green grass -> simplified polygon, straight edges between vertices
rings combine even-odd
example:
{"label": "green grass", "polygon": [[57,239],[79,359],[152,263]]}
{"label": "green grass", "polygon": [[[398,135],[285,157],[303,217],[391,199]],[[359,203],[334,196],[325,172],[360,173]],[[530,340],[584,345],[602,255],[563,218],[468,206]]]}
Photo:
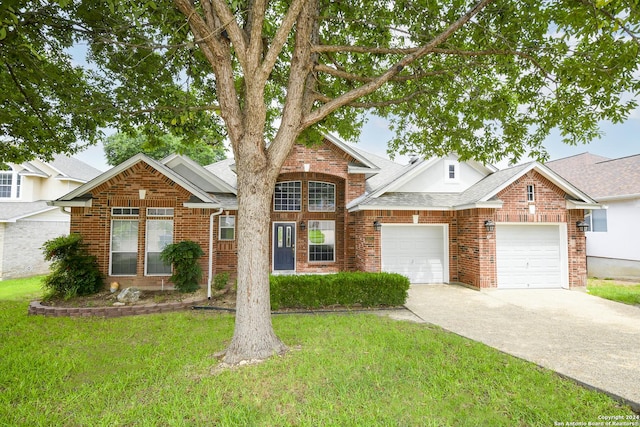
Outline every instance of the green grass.
{"label": "green grass", "polygon": [[0,281],[0,300],[8,300],[15,301],[36,299],[41,297],[43,292],[42,285],[43,276],[28,277],[30,278],[14,279]]}
{"label": "green grass", "polygon": [[291,352],[258,365],[219,371],[214,354],[224,349],[232,336],[234,318],[228,314],[194,311],[111,319],[97,318],[53,318],[26,315],[27,302],[0,302],[0,425],[22,426],[79,425],[193,426],[204,425],[233,426],[401,425],[406,426],[547,426],[569,421],[598,421],[601,415],[632,415],[631,411],[602,394],[582,388],[546,370],[434,327],[369,315],[285,315],[273,317],[275,332],[290,346]]}
{"label": "green grass", "polygon": [[590,294],[611,300],[632,305],[640,305],[640,284],[636,284],[619,282],[613,280],[590,278],[588,281],[587,289]]}

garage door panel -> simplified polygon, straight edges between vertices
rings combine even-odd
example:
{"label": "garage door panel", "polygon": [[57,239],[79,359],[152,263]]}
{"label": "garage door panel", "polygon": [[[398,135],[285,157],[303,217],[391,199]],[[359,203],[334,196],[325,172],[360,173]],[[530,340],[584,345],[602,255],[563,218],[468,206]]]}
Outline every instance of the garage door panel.
{"label": "garage door panel", "polygon": [[496,230],[496,247],[498,288],[556,288],[562,286],[563,257],[561,252],[560,235],[560,225],[497,225]]}
{"label": "garage door panel", "polygon": [[448,280],[446,269],[446,247],[445,242],[446,238],[445,227],[441,225],[419,225],[415,226],[409,225],[384,225],[381,232],[382,271],[401,273],[408,277],[412,283],[441,283]]}

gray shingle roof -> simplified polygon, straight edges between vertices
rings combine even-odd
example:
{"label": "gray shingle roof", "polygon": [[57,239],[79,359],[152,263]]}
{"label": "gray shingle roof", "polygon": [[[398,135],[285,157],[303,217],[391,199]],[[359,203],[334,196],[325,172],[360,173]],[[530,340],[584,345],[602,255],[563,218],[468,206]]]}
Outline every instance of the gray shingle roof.
{"label": "gray shingle roof", "polygon": [[584,153],[579,155],[548,162],[545,165],[570,182],[575,186],[582,189],[592,197],[599,199],[635,195],[640,195],[640,154],[616,159],[610,159],[588,153]]}
{"label": "gray shingle roof", "polygon": [[101,174],[101,171],[76,158],[62,155],[55,155],[53,161],[48,163],[54,168],[61,172],[66,177],[85,182],[87,182]]}
{"label": "gray shingle roof", "polygon": [[233,158],[228,158],[204,167],[206,169],[221,179],[234,188],[237,188],[237,177],[235,173],[230,167],[236,162]]}
{"label": "gray shingle roof", "polygon": [[46,201],[38,201],[34,202],[0,202],[0,222],[10,221],[53,209],[57,209],[48,206]]}

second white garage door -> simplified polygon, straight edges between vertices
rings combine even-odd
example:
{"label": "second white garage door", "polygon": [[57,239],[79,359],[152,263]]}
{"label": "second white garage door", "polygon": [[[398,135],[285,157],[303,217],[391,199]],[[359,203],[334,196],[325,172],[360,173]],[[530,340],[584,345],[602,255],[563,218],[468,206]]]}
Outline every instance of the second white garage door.
{"label": "second white garage door", "polygon": [[496,256],[498,288],[559,288],[565,286],[565,281],[567,263],[566,246],[562,244],[562,235],[566,242],[566,227],[558,224],[524,225],[513,225],[497,224],[496,229]]}
{"label": "second white garage door", "polygon": [[446,225],[385,225],[381,228],[381,251],[382,271],[399,273],[407,276],[412,283],[442,283],[448,281],[448,247],[445,243],[448,239]]}

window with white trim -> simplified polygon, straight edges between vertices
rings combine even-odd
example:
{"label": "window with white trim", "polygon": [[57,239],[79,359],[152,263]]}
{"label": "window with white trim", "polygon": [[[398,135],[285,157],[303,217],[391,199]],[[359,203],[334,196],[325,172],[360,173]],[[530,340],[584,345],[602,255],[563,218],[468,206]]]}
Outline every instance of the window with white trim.
{"label": "window with white trim", "polygon": [[335,221],[312,221],[314,220],[308,222],[308,254],[310,262],[331,262],[335,261]]}
{"label": "window with white trim", "polygon": [[308,181],[308,210],[312,212],[331,212],[335,211],[335,184],[320,182]]}
{"label": "window with white trim", "polygon": [[219,231],[218,235],[220,240],[225,240],[230,241],[235,240],[235,216],[231,215],[219,216]]}
{"label": "window with white trim", "polygon": [[600,209],[598,210],[590,210],[585,216],[585,221],[588,225],[587,231],[598,232],[607,232],[607,209]]}
{"label": "window with white trim", "polygon": [[138,234],[138,218],[134,219],[113,219],[111,227],[111,258],[110,275],[115,276],[135,276],[137,272]]}
{"label": "window with white trim", "polygon": [[21,179],[21,175],[17,172],[10,169],[5,170],[0,170],[0,199],[16,199],[20,198]]}
{"label": "window with white trim", "polygon": [[527,201],[530,202],[534,202],[535,200],[535,189],[534,185],[527,185],[526,187],[527,197]]}
{"label": "window with white trim", "polygon": [[165,263],[160,256],[165,247],[173,242],[173,208],[147,208],[146,236],[145,241],[145,275],[171,275],[172,267],[170,263]]}
{"label": "window with white trim", "polygon": [[274,199],[274,211],[301,211],[301,188],[302,186],[300,181],[291,181],[289,182],[279,182],[275,184]]}

